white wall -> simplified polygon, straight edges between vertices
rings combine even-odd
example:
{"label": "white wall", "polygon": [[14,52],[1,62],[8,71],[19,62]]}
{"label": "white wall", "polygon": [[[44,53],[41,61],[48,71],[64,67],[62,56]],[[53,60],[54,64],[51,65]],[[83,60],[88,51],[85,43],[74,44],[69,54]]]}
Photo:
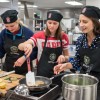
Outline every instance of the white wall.
{"label": "white wall", "polygon": [[7,10],[11,9],[15,9],[18,10],[18,0],[13,0],[12,2],[6,3],[2,3],[1,2],[2,6],[0,6],[0,15]]}

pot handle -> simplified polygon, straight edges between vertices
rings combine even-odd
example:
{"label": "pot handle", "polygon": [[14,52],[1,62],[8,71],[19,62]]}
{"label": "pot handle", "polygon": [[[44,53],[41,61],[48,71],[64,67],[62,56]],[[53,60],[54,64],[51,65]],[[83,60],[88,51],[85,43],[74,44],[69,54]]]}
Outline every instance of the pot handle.
{"label": "pot handle", "polygon": [[80,93],[80,90],[76,89],[69,88],[65,87],[66,90],[77,91]]}

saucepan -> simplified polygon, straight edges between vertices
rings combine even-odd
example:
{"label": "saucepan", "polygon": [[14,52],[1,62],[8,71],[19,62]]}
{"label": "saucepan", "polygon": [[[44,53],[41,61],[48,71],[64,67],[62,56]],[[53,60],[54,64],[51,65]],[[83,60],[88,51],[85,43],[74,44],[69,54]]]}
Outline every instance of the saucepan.
{"label": "saucepan", "polygon": [[62,94],[65,100],[96,100],[97,94],[97,86],[99,81],[96,77],[86,74],[70,74],[68,75],[64,75],[62,78],[63,85],[62,86]]}
{"label": "saucepan", "polygon": [[[45,89],[49,88],[52,83],[52,80],[62,76],[66,74],[69,74],[71,72],[64,72],[57,75],[52,76],[54,77],[49,78],[42,76],[35,76],[35,81],[40,81],[44,82],[44,84],[37,86],[28,86],[28,89],[31,91],[41,91]],[[19,81],[20,84],[23,84],[27,85],[26,82],[26,78],[24,78]]]}

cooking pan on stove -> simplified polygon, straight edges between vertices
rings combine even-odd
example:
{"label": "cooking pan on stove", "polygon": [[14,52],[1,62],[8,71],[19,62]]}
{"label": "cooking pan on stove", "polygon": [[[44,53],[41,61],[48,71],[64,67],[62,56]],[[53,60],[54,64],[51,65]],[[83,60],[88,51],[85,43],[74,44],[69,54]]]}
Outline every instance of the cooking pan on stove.
{"label": "cooking pan on stove", "polygon": [[[35,76],[35,81],[43,81],[45,83],[43,85],[35,86],[28,86],[29,90],[32,91],[41,91],[45,89],[49,88],[52,83],[53,80],[59,78],[57,77],[61,77],[66,74],[69,74],[71,72],[64,72],[57,75],[52,76],[54,77],[49,78],[41,76]],[[27,85],[26,82],[26,78],[24,78],[19,81],[20,84],[23,84]]]}
{"label": "cooking pan on stove", "polygon": [[[47,88],[50,88],[48,87],[52,84],[52,80],[46,77],[40,76],[35,76],[35,81],[43,81],[45,83],[43,85],[35,86],[28,86],[29,90],[34,91],[41,91]],[[26,78],[24,78],[19,81],[20,84],[24,84],[27,85],[26,82]]]}

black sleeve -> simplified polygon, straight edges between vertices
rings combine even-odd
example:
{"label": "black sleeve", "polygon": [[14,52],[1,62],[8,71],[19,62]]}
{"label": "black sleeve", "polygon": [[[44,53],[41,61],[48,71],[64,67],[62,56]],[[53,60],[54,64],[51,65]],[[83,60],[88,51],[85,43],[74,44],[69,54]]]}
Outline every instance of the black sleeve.
{"label": "black sleeve", "polygon": [[30,59],[33,60],[37,58],[37,55],[38,49],[39,48],[35,47],[33,49],[32,55],[31,53]]}
{"label": "black sleeve", "polygon": [[3,46],[4,44],[4,38],[3,37],[4,33],[4,29],[0,34],[0,58],[3,58],[5,54],[5,50]]}

